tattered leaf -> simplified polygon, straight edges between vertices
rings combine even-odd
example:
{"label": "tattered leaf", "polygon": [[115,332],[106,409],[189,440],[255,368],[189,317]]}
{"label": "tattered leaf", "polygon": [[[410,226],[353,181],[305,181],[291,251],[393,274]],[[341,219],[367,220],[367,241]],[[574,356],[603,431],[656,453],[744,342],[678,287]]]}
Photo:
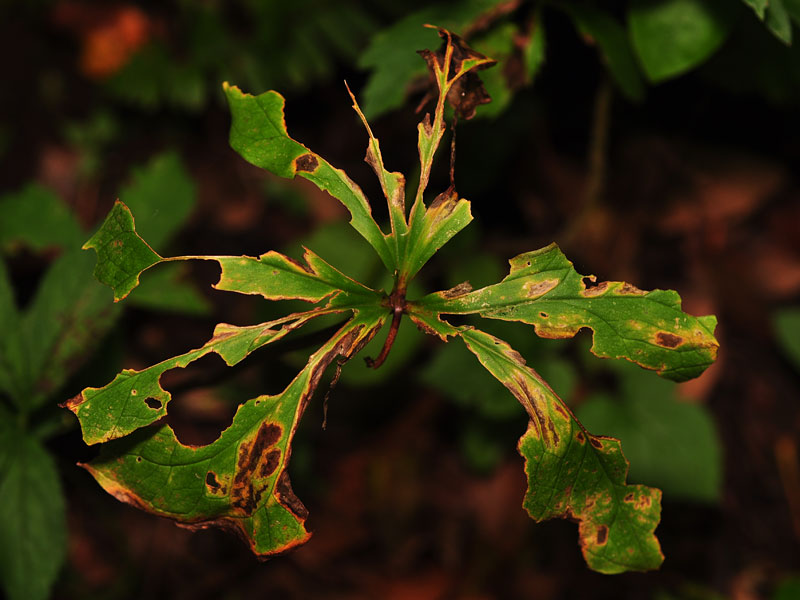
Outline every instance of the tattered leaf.
{"label": "tattered leaf", "polygon": [[387,111],[401,106],[407,95],[411,81],[425,74],[425,68],[414,53],[421,48],[428,47],[431,33],[422,28],[425,23],[434,23],[452,31],[462,31],[482,14],[489,12],[498,4],[498,0],[466,0],[458,3],[430,5],[401,19],[372,37],[368,47],[360,56],[358,66],[371,72],[369,79],[363,93],[364,111],[367,117],[374,118]]}
{"label": "tattered leaf", "polygon": [[584,557],[589,567],[600,572],[610,574],[633,570],[648,570],[658,568],[663,560],[658,541],[653,533],[659,521],[661,494],[659,490],[640,485],[626,485],[628,465],[617,439],[590,435],[549,387],[508,344],[488,334],[475,330],[464,330],[460,334],[467,346],[490,372],[513,393],[531,417],[528,429],[519,442],[519,451],[525,459],[529,486],[523,505],[533,519],[539,521],[555,518],[568,518],[578,521],[580,542]]}
{"label": "tattered leaf", "polygon": [[658,82],[677,76],[699,65],[718,49],[729,33],[731,17],[734,12],[725,0],[631,0],[628,11],[628,24],[632,43],[646,74],[652,82]]}
{"label": "tattered leaf", "polygon": [[365,161],[371,166],[378,178],[383,192],[386,199],[389,212],[392,234],[389,242],[394,253],[395,264],[399,264],[402,257],[405,253],[405,235],[408,230],[405,207],[405,176],[398,172],[390,172],[385,169],[378,139],[374,136],[370,127],[354,96],[348,87],[348,92],[353,102],[353,107],[360,118],[368,134],[369,140]]}
{"label": "tattered leaf", "polygon": [[572,337],[583,327],[593,330],[592,352],[598,356],[609,358],[624,358],[674,381],[683,381],[697,376],[715,360],[718,344],[713,335],[717,320],[712,316],[694,317],[680,311],[680,298],[676,292],[661,290],[646,292],[622,282],[603,282],[587,289],[582,277],[554,243],[545,248],[518,256],[510,260],[510,274],[498,284],[467,293],[438,292],[421,299],[418,304],[424,309],[453,314],[477,313],[485,317],[533,324],[539,337],[554,338]]}
{"label": "tattered leaf", "polygon": [[141,430],[126,438],[105,445],[100,457],[86,467],[106,490],[121,500],[158,515],[169,517],[187,526],[201,528],[217,525],[238,533],[259,557],[268,557],[304,543],[310,536],[304,525],[308,512],[292,491],[287,470],[292,440],[298,423],[325,369],[340,357],[347,359],[360,350],[383,323],[387,314],[374,312],[357,315],[310,358],[307,365],[280,395],[255,397],[239,407],[231,425],[211,444],[201,447],[187,446],[180,443],[168,424]]}
{"label": "tattered leaf", "polygon": [[166,415],[171,394],[161,387],[160,380],[163,373],[171,369],[184,367],[211,352],[217,352],[229,366],[236,364],[256,349],[280,339],[292,329],[319,315],[322,311],[312,311],[275,321],[252,326],[238,327],[222,323],[217,325],[212,338],[203,346],[140,371],[126,369],[116,376],[114,380],[102,388],[88,388],[65,404],[79,419],[85,443],[94,444],[125,436],[138,429],[146,426]]}
{"label": "tattered leaf", "polygon": [[291,178],[300,175],[341,201],[351,214],[351,224],[373,247],[389,270],[394,270],[396,266],[385,236],[373,218],[370,207],[361,189],[341,170],[334,168],[325,160],[288,136],[284,116],[284,98],[273,90],[256,96],[241,92],[237,87],[225,84],[224,88],[232,115],[233,121],[231,128],[230,143],[233,149],[249,162],[282,177]]}
{"label": "tattered leaf", "polygon": [[[208,260],[218,262],[221,268],[220,280],[214,287],[221,290],[260,295],[270,300],[297,299],[315,302],[334,297],[343,291],[348,293],[339,299],[337,306],[358,306],[378,303],[381,297],[374,291],[349,278],[329,265],[311,251],[306,250],[305,265],[272,250],[260,257],[234,256],[201,256],[162,258],[152,250],[136,232],[133,217],[125,205],[118,200],[101,228],[84,247],[97,249],[98,258],[95,274],[100,281],[113,288],[117,300],[125,297],[137,284],[141,272],[160,262],[184,260]],[[356,303],[347,304],[350,299]]]}
{"label": "tattered leaf", "polygon": [[436,87],[445,94],[447,99],[461,118],[468,119],[474,118],[477,106],[492,101],[476,72],[496,65],[496,60],[487,57],[471,48],[456,34],[445,29],[436,27],[438,32],[443,41],[438,51],[420,50],[419,53],[425,61]]}
{"label": "tattered leaf", "polygon": [[47,600],[66,555],[67,535],[64,500],[58,473],[52,458],[36,439],[5,423],[0,425],[0,532],[0,582],[8,600]]}

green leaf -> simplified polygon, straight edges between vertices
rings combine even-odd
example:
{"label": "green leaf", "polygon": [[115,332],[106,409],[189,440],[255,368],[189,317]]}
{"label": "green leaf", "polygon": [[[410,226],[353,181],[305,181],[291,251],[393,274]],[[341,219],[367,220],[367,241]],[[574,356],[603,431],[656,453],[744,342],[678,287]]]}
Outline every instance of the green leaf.
{"label": "green leaf", "polygon": [[79,244],[82,238],[82,234],[77,222],[66,206],[53,191],[38,184],[31,184],[17,192],[0,196],[0,248],[6,248],[21,243],[37,251],[55,246],[68,248]]}
{"label": "green leaf", "polygon": [[554,518],[568,518],[578,521],[580,542],[584,557],[590,568],[608,574],[634,570],[642,571],[658,568],[663,560],[658,541],[653,533],[659,521],[661,494],[659,490],[640,485],[626,485],[628,465],[617,439],[591,435],[575,418],[557,396],[509,345],[494,336],[475,330],[466,329],[459,332],[462,339],[489,372],[508,388],[526,410],[530,418],[528,429],[519,442],[519,451],[526,460],[528,490],[523,505],[533,519],[539,521]]}
{"label": "green leaf", "polygon": [[654,82],[659,82],[679,75],[696,67],[716,51],[728,35],[733,14],[728,3],[722,0],[631,0],[628,12],[628,24],[632,43],[647,76]]}
{"label": "green leaf", "polygon": [[661,488],[667,498],[709,502],[719,501],[722,482],[722,468],[721,445],[711,416],[704,405],[680,400],[675,395],[675,384],[655,378],[627,364],[614,363],[620,378],[621,388],[615,399],[601,394],[592,396],[578,407],[577,414],[583,424],[591,430],[620,439],[625,448],[625,453],[631,464],[630,479]]}
{"label": "green leaf", "polygon": [[353,102],[353,107],[361,120],[368,134],[369,140],[365,161],[370,165],[378,178],[387,203],[392,231],[390,242],[393,252],[394,264],[399,264],[401,258],[405,253],[405,236],[408,230],[408,225],[406,220],[405,199],[405,176],[398,172],[390,172],[385,169],[378,139],[374,137],[372,131],[353,94],[348,85],[347,89]]}
{"label": "green leaf", "polygon": [[[220,290],[261,295],[269,300],[298,299],[314,302],[328,299],[339,307],[342,302],[355,301],[348,306],[379,303],[380,297],[376,292],[349,278],[307,249],[305,256],[306,265],[272,251],[259,257],[233,256],[198,256],[162,258],[137,234],[132,214],[124,204],[118,201],[97,233],[85,244],[84,248],[94,248],[98,255],[95,277],[114,289],[115,301],[124,298],[138,284],[140,273],[160,262],[191,260],[210,260],[218,262],[221,267],[220,281],[213,287]],[[341,292],[347,292],[338,300],[334,298]]]}
{"label": "green leaf", "polygon": [[133,217],[129,209],[121,201],[117,200],[101,227],[84,245],[82,249],[94,249],[97,253],[97,263],[93,273],[97,280],[113,289],[115,302],[124,298],[138,285],[140,273],[163,260],[144,240],[136,234]]}
{"label": "green leaf", "polygon": [[539,8],[536,12],[530,37],[524,48],[523,52],[525,60],[528,82],[533,81],[541,69],[544,64],[546,56],[546,38],[543,19]]}
{"label": "green leaf", "polygon": [[778,342],[787,357],[791,360],[798,370],[800,370],[800,307],[793,307],[780,310],[773,315],[773,328]]}
{"label": "green leaf", "polygon": [[800,24],[800,0],[781,0],[784,9],[788,12],[791,17],[796,23]]}
{"label": "green leaf", "polygon": [[3,333],[0,337],[0,392],[4,392],[19,403],[24,395],[24,391],[21,387],[19,375],[24,369],[24,353],[21,346],[21,340],[18,326],[19,320],[14,294],[4,261],[0,257],[0,329]]}
{"label": "green leaf", "polygon": [[412,229],[409,233],[407,245],[407,254],[404,266],[404,271],[409,279],[415,275],[440,248],[472,221],[470,202],[465,199],[459,197],[454,187],[450,187],[434,199],[424,212],[419,211],[421,218],[412,222]]}
{"label": "green leaf", "polygon": [[23,383],[24,396],[19,399],[27,412],[41,405],[60,389],[67,379],[89,356],[92,350],[112,326],[119,314],[120,308],[114,305],[109,290],[92,279],[92,255],[76,249],[59,257],[51,266],[39,286],[31,303],[21,319],[20,328],[24,353],[24,370],[20,375]]}
{"label": "green leaf", "polygon": [[768,28],[776,37],[787,45],[791,45],[792,39],[792,27],[789,14],[785,8],[782,0],[770,0],[769,4],[767,8],[765,22]]}
{"label": "green leaf", "polygon": [[396,269],[395,261],[385,236],[373,218],[369,204],[359,186],[342,171],[333,167],[325,160],[288,136],[284,116],[284,99],[280,94],[270,91],[257,96],[243,93],[237,87],[224,84],[224,90],[227,96],[233,120],[231,128],[230,143],[233,149],[249,162],[282,177],[293,178],[299,174],[339,200],[351,213],[351,224],[373,247],[389,270]]}
{"label": "green leaf", "polygon": [[9,426],[0,426],[0,533],[0,580],[8,600],[46,600],[60,570],[66,554],[67,533],[64,501],[57,470],[52,458],[37,440]]}
{"label": "green leaf", "polygon": [[697,376],[715,360],[718,344],[713,335],[717,320],[712,316],[694,317],[680,311],[680,297],[673,291],[655,290],[648,293],[623,282],[604,282],[587,289],[582,276],[575,271],[571,263],[554,243],[542,249],[512,258],[510,274],[499,283],[474,291],[464,288],[434,293],[417,302],[420,314],[429,311],[454,314],[477,313],[484,317],[533,324],[539,337],[566,338],[574,336],[582,327],[593,329],[592,353],[608,358],[624,358],[672,380],[681,381]]}
{"label": "green leaf", "polygon": [[744,3],[752,8],[756,15],[763,21],[765,17],[765,12],[769,4],[769,0],[743,0]]}
{"label": "green leaf", "polygon": [[612,76],[621,90],[630,100],[639,101],[644,98],[645,86],[639,68],[629,42],[627,33],[614,17],[605,12],[600,10],[589,4],[576,4],[563,5],[582,35],[595,41]]}
{"label": "green leaf", "polygon": [[280,339],[292,329],[300,326],[310,319],[320,315],[323,311],[310,311],[271,322],[245,327],[222,324],[217,325],[212,338],[203,346],[140,371],[124,369],[112,382],[101,388],[88,388],[65,404],[79,419],[85,443],[95,444],[124,436],[161,418],[167,413],[167,406],[172,395],[161,387],[160,380],[163,373],[171,369],[184,367],[211,352],[217,352],[230,367],[239,362],[256,349]]}
{"label": "green leaf", "polygon": [[176,152],[165,152],[154,157],[145,165],[132,169],[132,182],[121,191],[120,199],[136,217],[136,230],[146,239],[153,249],[163,250],[165,245],[184,224],[194,208],[196,197],[195,185]]}
{"label": "green leaf", "polygon": [[180,443],[168,424],[140,430],[127,438],[105,445],[100,457],[86,467],[106,490],[121,500],[158,515],[169,517],[191,527],[201,528],[216,525],[235,531],[248,541],[254,553],[265,558],[306,542],[310,535],[304,527],[307,511],[292,491],[287,470],[292,440],[298,423],[325,369],[340,357],[349,358],[362,347],[385,321],[387,312],[363,312],[348,323],[328,342],[310,358],[307,365],[280,395],[255,397],[239,407],[230,427],[213,443],[202,447],[186,446]]}

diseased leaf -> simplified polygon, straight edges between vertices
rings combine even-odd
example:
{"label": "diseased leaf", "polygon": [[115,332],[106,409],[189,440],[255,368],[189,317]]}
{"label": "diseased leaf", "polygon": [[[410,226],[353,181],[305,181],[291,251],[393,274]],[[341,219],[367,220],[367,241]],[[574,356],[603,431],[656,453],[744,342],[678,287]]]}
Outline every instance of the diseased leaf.
{"label": "diseased leaf", "polygon": [[405,253],[405,244],[408,225],[406,221],[405,200],[405,176],[398,172],[389,172],[385,169],[379,142],[374,136],[368,123],[357,102],[355,97],[348,87],[348,92],[353,102],[353,107],[361,120],[369,136],[369,141],[365,161],[371,166],[379,180],[382,190],[387,201],[392,232],[389,243],[392,247],[395,264],[399,264],[402,257]]}
{"label": "diseased leaf", "polygon": [[347,277],[307,249],[304,264],[272,251],[259,257],[233,256],[199,256],[163,258],[153,251],[136,232],[133,217],[125,205],[118,200],[102,227],[83,248],[94,248],[99,256],[94,276],[114,289],[116,300],[122,299],[137,285],[141,272],[161,262],[185,260],[210,260],[218,262],[221,268],[220,280],[214,287],[221,290],[260,295],[270,300],[297,299],[316,302],[333,297],[344,290],[351,296],[340,300],[357,299],[356,305],[375,303],[379,299],[377,293]]}
{"label": "diseased leaf", "polygon": [[7,423],[0,423],[0,534],[0,582],[8,600],[46,600],[66,555],[67,532],[63,494],[54,461],[37,440]]}
{"label": "diseased leaf", "polygon": [[659,82],[681,74],[697,66],[713,54],[726,38],[730,28],[730,20],[733,13],[725,0],[631,0],[628,11],[628,24],[632,43],[647,76],[654,82]]}
{"label": "diseased leaf", "polygon": [[363,93],[364,113],[370,118],[374,118],[387,111],[401,106],[407,95],[410,82],[415,78],[424,76],[425,70],[414,52],[429,45],[430,35],[422,26],[428,23],[434,23],[452,31],[462,31],[481,15],[490,11],[498,4],[498,0],[468,0],[456,3],[444,3],[427,6],[403,18],[372,37],[368,47],[360,56],[358,67],[372,71]]}
{"label": "diseased leaf", "polygon": [[608,358],[624,358],[672,380],[681,381],[697,376],[715,360],[718,344],[713,335],[717,320],[712,316],[694,317],[680,311],[680,297],[673,291],[658,290],[646,292],[622,282],[603,282],[589,288],[557,246],[553,244],[542,249],[512,258],[510,274],[500,283],[467,293],[463,290],[440,292],[425,297],[417,303],[424,309],[451,314],[477,313],[485,317],[533,324],[539,337],[554,338],[573,337],[582,327],[593,329],[592,353]]}
{"label": "diseased leaf", "polygon": [[529,486],[523,505],[533,519],[539,521],[558,517],[578,520],[580,543],[586,562],[592,569],[609,574],[633,570],[648,570],[657,568],[663,560],[658,542],[653,533],[659,521],[661,491],[641,485],[626,485],[628,465],[617,439],[592,435],[586,431],[549,387],[508,344],[488,334],[475,330],[462,330],[460,335],[468,347],[488,370],[512,392],[530,416],[528,430],[519,441],[519,451],[525,459]]}
{"label": "diseased leaf", "polygon": [[100,457],[86,467],[104,488],[119,499],[155,514],[169,517],[191,527],[202,528],[215,525],[234,531],[246,540],[257,555],[267,557],[287,550],[306,541],[310,536],[305,527],[307,510],[292,491],[287,470],[292,440],[298,423],[325,369],[340,357],[347,359],[360,350],[387,318],[386,312],[365,311],[354,318],[310,358],[306,366],[280,395],[255,397],[239,407],[230,427],[213,443],[202,447],[185,446],[178,441],[168,424],[141,430],[126,438],[106,445]]}
{"label": "diseased leaf", "polygon": [[458,196],[455,188],[451,186],[433,200],[419,219],[409,234],[408,251],[404,267],[409,279],[414,276],[439,249],[472,221],[470,202]]}
{"label": "diseased leaf", "polygon": [[203,346],[140,371],[124,370],[111,382],[102,388],[88,388],[64,404],[79,418],[85,442],[91,445],[124,436],[161,418],[167,413],[167,407],[172,395],[161,387],[160,378],[164,372],[176,368],[182,368],[211,352],[216,352],[231,367],[260,347],[280,339],[292,329],[299,327],[310,319],[321,315],[324,311],[310,311],[271,322],[251,326],[239,327],[223,323],[216,327],[212,338]]}
{"label": "diseased leaf", "polygon": [[395,270],[396,264],[385,236],[373,218],[369,204],[359,186],[342,171],[333,167],[325,160],[288,136],[284,116],[284,98],[276,92],[271,91],[255,96],[241,92],[237,87],[225,84],[224,88],[233,118],[229,144],[247,161],[282,177],[293,178],[297,175],[304,177],[339,200],[351,213],[351,224],[373,247],[389,270]]}

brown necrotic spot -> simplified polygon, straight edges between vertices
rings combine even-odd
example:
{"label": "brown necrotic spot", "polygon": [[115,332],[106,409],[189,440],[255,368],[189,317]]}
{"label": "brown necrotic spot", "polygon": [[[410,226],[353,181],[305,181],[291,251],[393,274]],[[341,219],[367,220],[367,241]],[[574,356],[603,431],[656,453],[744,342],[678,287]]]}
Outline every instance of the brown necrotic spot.
{"label": "brown necrotic spot", "polygon": [[608,526],[602,525],[597,529],[596,539],[597,545],[605,545],[608,535]]}
{"label": "brown necrotic spot", "polygon": [[633,493],[629,493],[624,497],[624,501],[627,503],[629,503],[633,501],[634,499],[634,495]]}
{"label": "brown necrotic spot", "polygon": [[589,440],[591,444],[591,445],[597,449],[602,449],[603,447],[602,443],[597,439],[595,437],[589,436]]}
{"label": "brown necrotic spot", "polygon": [[254,471],[263,452],[279,440],[283,429],[279,425],[272,423],[263,423],[259,429],[255,437],[250,444],[244,443],[239,447],[238,470],[250,473]]}
{"label": "brown necrotic spot", "polygon": [[532,298],[540,297],[554,288],[558,285],[559,281],[555,279],[550,279],[537,282],[527,282],[522,286],[527,297]]}
{"label": "brown necrotic spot", "polygon": [[441,292],[442,297],[448,299],[452,299],[457,297],[462,296],[472,291],[473,289],[471,285],[468,281],[466,281],[459,284],[454,287],[447,290]]}
{"label": "brown necrotic spot", "polygon": [[658,332],[655,337],[656,343],[660,346],[667,348],[675,348],[679,346],[684,342],[683,338],[677,335],[667,332]]}
{"label": "brown necrotic spot", "polygon": [[[266,477],[274,471],[279,461],[280,451],[275,449],[264,456],[265,452],[279,440],[282,434],[282,428],[274,423],[263,423],[252,440],[242,443],[239,448],[236,472],[231,489],[231,504],[246,514],[252,514],[257,507],[264,492],[264,484],[256,485],[254,477]],[[268,468],[272,468],[269,474],[262,475]],[[266,468],[263,463],[267,463]]]}
{"label": "brown necrotic spot", "polygon": [[319,164],[318,160],[316,156],[310,153],[299,156],[295,161],[296,170],[304,172],[312,172],[316,170]]}
{"label": "brown necrotic spot", "polygon": [[616,293],[619,295],[644,295],[647,293],[642,290],[624,281],[621,286]]}
{"label": "brown necrotic spot", "polygon": [[585,437],[583,433],[584,432],[578,431],[575,437],[577,441],[581,444],[585,443]]}
{"label": "brown necrotic spot", "polygon": [[608,289],[609,283],[605,281],[591,287],[588,287],[580,293],[585,297],[593,297],[600,296],[606,293]]}
{"label": "brown necrotic spot", "polygon": [[274,449],[269,451],[260,464],[257,473],[258,477],[263,478],[269,477],[275,471],[279,463],[281,454],[279,449]]}
{"label": "brown necrotic spot", "polygon": [[160,409],[162,406],[162,402],[159,400],[151,397],[144,400],[145,404],[150,408],[156,410]]}

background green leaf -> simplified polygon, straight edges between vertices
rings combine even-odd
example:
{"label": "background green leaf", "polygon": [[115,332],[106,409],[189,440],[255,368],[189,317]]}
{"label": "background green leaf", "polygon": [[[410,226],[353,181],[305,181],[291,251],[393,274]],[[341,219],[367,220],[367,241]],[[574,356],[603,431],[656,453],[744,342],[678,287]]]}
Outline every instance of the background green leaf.
{"label": "background green leaf", "polygon": [[719,501],[722,483],[722,468],[721,445],[711,415],[703,405],[676,398],[675,384],[652,376],[626,363],[609,363],[608,367],[618,375],[619,391],[613,396],[596,393],[579,406],[576,413],[582,423],[593,432],[618,438],[631,465],[629,476],[630,480],[658,487],[663,491],[666,499],[712,502]]}
{"label": "background green leaf", "polygon": [[67,531],[61,485],[53,459],[38,441],[6,423],[0,425],[0,535],[0,582],[9,600],[46,600],[66,555]]}
{"label": "background green leaf", "polygon": [[724,0],[631,0],[628,12],[628,25],[633,45],[646,74],[652,81],[657,83],[681,74],[699,65],[718,49],[728,34],[733,14],[729,3]]}

